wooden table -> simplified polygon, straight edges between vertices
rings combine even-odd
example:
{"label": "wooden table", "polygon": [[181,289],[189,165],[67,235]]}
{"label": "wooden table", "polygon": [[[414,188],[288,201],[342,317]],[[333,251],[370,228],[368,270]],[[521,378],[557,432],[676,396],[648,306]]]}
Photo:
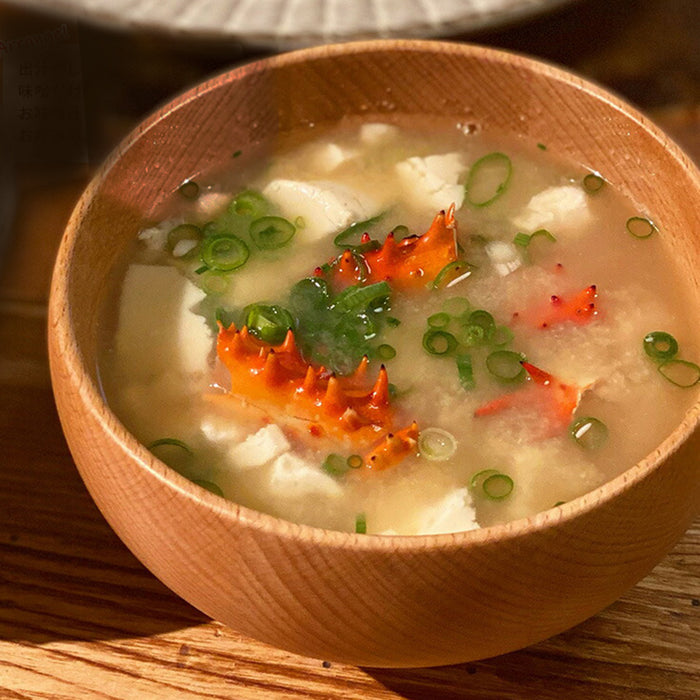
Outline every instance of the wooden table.
{"label": "wooden table", "polygon": [[[47,290],[55,248],[74,202],[102,157],[154,105],[186,86],[251,54],[238,46],[184,44],[162,36],[113,34],[58,17],[41,17],[0,5],[0,41],[47,33],[68,43],[64,80],[61,104],[78,105],[86,123],[52,136],[53,149],[45,162],[32,162],[32,141],[16,111],[21,108],[56,108],[50,98],[25,95],[15,103],[7,87],[23,73],[18,63],[3,71],[4,109],[17,117],[1,158],[7,163],[7,148],[14,146],[16,162],[0,188],[0,234],[16,203],[0,277],[0,698],[224,698],[249,699],[272,698],[417,699],[470,698],[697,700],[700,696],[700,518],[655,570],[611,607],[572,630],[530,648],[495,659],[436,669],[382,670],[330,664],[267,647],[210,620],[171,593],[135,559],[106,524],[81,483],[63,439],[50,388],[45,345]],[[639,105],[700,162],[700,3],[695,0],[591,0],[516,27],[465,38],[522,51],[564,64],[609,86]],[[43,83],[36,75],[35,93]]]}

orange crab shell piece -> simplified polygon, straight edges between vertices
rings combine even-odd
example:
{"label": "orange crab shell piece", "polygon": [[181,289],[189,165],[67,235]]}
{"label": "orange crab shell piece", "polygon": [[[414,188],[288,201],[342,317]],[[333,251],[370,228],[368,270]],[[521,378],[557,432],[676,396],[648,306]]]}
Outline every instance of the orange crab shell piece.
{"label": "orange crab shell piece", "polygon": [[411,454],[415,454],[419,433],[418,426],[415,420],[411,425],[398,431],[387,434],[381,442],[364,456],[365,468],[378,471],[393,467]]}
{"label": "orange crab shell piece", "polygon": [[392,232],[388,233],[382,247],[362,253],[357,253],[347,250],[333,261],[332,279],[336,286],[342,287],[357,283],[370,284],[386,280],[395,290],[404,291],[424,288],[429,283],[433,281],[445,266],[457,260],[456,223],[454,213],[455,207],[453,203],[448,210],[439,212],[435,217],[428,231],[419,236],[410,236],[397,242]]}
{"label": "orange crab shell piece", "polygon": [[477,408],[474,413],[475,417],[491,416],[512,408],[537,410],[542,418],[542,432],[534,437],[542,439],[559,434],[569,426],[585,389],[573,384],[567,384],[541,369],[527,362],[521,362],[532,381],[525,386],[515,391],[496,398]]}
{"label": "orange crab shell piece", "polygon": [[543,329],[565,322],[571,322],[579,324],[584,324],[590,322],[599,314],[596,303],[597,293],[597,285],[590,285],[571,297],[566,299],[558,295],[551,295],[547,308],[541,311],[534,321],[536,327]]}
{"label": "orange crab shell piece", "polygon": [[321,367],[316,368],[304,361],[297,347],[291,329],[282,344],[273,346],[253,338],[245,326],[239,330],[232,326],[228,328],[220,327],[217,342],[217,355],[231,375],[231,394],[242,398],[271,413],[283,414],[312,422],[317,432],[343,438],[350,436],[361,448],[377,440],[377,436],[391,429],[393,418],[393,408],[390,403],[388,375],[385,366],[381,367],[373,385],[368,388],[366,380],[368,360],[364,359],[353,374],[346,377],[337,376]]}

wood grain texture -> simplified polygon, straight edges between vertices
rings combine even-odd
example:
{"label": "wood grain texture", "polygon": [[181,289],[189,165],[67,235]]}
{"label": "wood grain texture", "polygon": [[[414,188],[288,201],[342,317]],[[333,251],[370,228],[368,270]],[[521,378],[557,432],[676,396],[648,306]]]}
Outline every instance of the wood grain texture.
{"label": "wood grain texture", "polygon": [[[0,699],[73,698],[317,698],[506,699],[695,700],[700,694],[700,519],[695,522],[668,556],[634,588],[600,614],[569,631],[524,650],[486,661],[430,669],[376,670],[299,657],[251,640],[209,619],[171,593],[134,558],[106,524],[79,479],[61,432],[50,391],[45,346],[46,295],[50,263],[68,214],[86,179],[68,167],[62,180],[21,175],[20,207],[14,243],[0,273],[0,674]],[[573,11],[488,38],[495,43],[563,60],[627,93],[699,160],[700,111],[696,81],[697,53],[680,53],[698,4],[673,0],[659,22],[657,2],[583,3],[593,16],[589,26]],[[97,153],[109,148],[155,99],[216,68],[219,58],[206,51],[197,58],[156,42],[83,31],[87,65],[93,70],[118,66],[118,76],[109,88],[108,107],[93,126]],[[31,241],[37,258],[28,254],[27,241]],[[35,29],[39,20],[29,17],[29,27]]]}

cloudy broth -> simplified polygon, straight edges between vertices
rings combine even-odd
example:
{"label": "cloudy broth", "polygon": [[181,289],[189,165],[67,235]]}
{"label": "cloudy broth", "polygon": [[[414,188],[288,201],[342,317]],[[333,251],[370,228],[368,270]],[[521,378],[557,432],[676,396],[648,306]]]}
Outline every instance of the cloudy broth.
{"label": "cloudy broth", "polygon": [[541,144],[495,139],[456,127],[420,132],[382,124],[349,124],[301,143],[296,140],[264,163],[189,185],[169,199],[166,217],[140,232],[111,305],[117,322],[101,360],[105,397],[127,428],[181,474],[235,502],[289,520],[325,528],[372,533],[413,534],[466,530],[528,516],[585,494],[634,465],[664,440],[696,397],[700,353],[685,292],[651,212],[622,196],[599,174],[579,164],[563,164]]}

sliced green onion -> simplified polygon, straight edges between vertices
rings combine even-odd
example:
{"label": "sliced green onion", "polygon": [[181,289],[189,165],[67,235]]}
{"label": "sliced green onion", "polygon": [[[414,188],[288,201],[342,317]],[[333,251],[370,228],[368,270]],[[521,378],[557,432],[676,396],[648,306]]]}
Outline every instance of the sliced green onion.
{"label": "sliced green onion", "polygon": [[231,279],[227,274],[207,269],[202,274],[198,283],[201,289],[208,295],[215,296],[219,296],[227,292],[231,283]]}
{"label": "sliced green onion", "polygon": [[391,288],[386,281],[382,281],[365,286],[355,285],[348,287],[335,297],[332,303],[332,308],[342,313],[369,309],[374,310],[384,306],[391,292]]}
{"label": "sliced green onion", "polygon": [[547,146],[545,144],[541,143],[537,143],[537,148],[544,151],[545,150],[547,150]]}
{"label": "sliced green onion", "polygon": [[396,355],[396,349],[392,346],[388,344],[380,344],[377,348],[377,353],[378,357],[382,360],[388,360],[393,359]]}
{"label": "sliced green onion", "polygon": [[626,226],[627,230],[630,234],[639,239],[649,238],[657,229],[655,225],[647,218],[643,217],[635,216],[627,219]]}
{"label": "sliced green onion", "polygon": [[494,327],[491,339],[492,344],[497,347],[506,345],[513,340],[514,336],[512,331],[509,327],[502,325]]}
{"label": "sliced green onion", "polygon": [[669,360],[675,357],[678,352],[678,344],[675,338],[671,334],[661,331],[655,331],[648,334],[644,337],[643,346],[646,354],[654,360],[661,361]]}
{"label": "sliced green onion", "polygon": [[174,253],[179,244],[183,242],[191,242],[191,248],[184,253],[185,254],[177,257],[185,257],[195,249],[199,244],[203,237],[201,229],[197,226],[193,224],[180,224],[169,231],[167,238],[167,247],[170,253]]}
{"label": "sliced green onion", "polygon": [[276,249],[284,246],[290,242],[296,231],[295,225],[286,219],[276,216],[265,216],[252,221],[249,228],[249,234],[254,243],[259,249],[268,250]]}
{"label": "sliced green onion", "polygon": [[348,457],[346,461],[347,465],[350,469],[357,469],[361,468],[364,464],[364,459],[358,454],[353,454]]}
{"label": "sliced green onion", "polygon": [[190,455],[194,454],[192,450],[184,441],[174,438],[161,438],[153,441],[147,445],[147,449],[152,450],[162,446],[172,446],[180,449]]}
{"label": "sliced green onion", "polygon": [[305,219],[301,216],[297,216],[294,221],[294,226],[298,229],[304,229],[306,225]]}
{"label": "sliced green onion", "polygon": [[473,270],[474,266],[465,261],[458,260],[451,262],[444,266],[436,276],[432,283],[433,289],[442,289],[454,286],[471,275]]}
{"label": "sliced green onion", "polygon": [[458,345],[456,338],[450,333],[446,331],[438,329],[429,329],[423,336],[422,344],[424,348],[429,354],[442,356],[452,353]]}
{"label": "sliced green onion", "polygon": [[556,237],[551,232],[546,229],[539,229],[530,234],[519,232],[514,236],[513,243],[527,249],[534,239],[538,237],[542,237],[546,238],[552,242],[556,242]]}
{"label": "sliced green onion", "polygon": [[455,318],[459,318],[467,314],[471,310],[471,305],[468,299],[464,297],[452,297],[445,299],[442,305],[442,310],[446,313]]}
{"label": "sliced green onion", "polygon": [[599,192],[604,186],[606,182],[600,174],[591,172],[587,174],[582,181],[583,186],[586,192],[593,194]]}
{"label": "sliced green onion", "polygon": [[333,476],[342,476],[349,470],[348,460],[342,456],[336,453],[329,453],[324,460],[322,464],[322,469],[327,473]]}
{"label": "sliced green onion", "polygon": [[456,362],[460,384],[465,390],[472,390],[476,386],[473,373],[473,367],[471,355],[467,353],[463,353],[456,356]]}
{"label": "sliced green onion", "polygon": [[700,368],[696,363],[678,359],[673,359],[661,363],[658,367],[659,372],[670,382],[675,385],[682,388],[689,388],[700,382]]}
{"label": "sliced green onion", "polygon": [[391,316],[387,316],[385,320],[386,324],[391,327],[397,327],[401,324],[401,320],[395,317]]}
{"label": "sliced green onion", "polygon": [[200,188],[197,182],[193,180],[186,180],[179,186],[178,191],[180,195],[189,200],[194,200],[198,198],[200,193]]}
{"label": "sliced green onion", "polygon": [[274,345],[282,343],[288,332],[294,325],[294,319],[288,311],[279,305],[254,304],[247,308],[245,314],[245,324],[252,335],[265,342]]}
{"label": "sliced green onion", "polygon": [[238,314],[234,311],[222,307],[218,307],[215,311],[215,322],[220,323],[223,328],[228,329],[232,324],[236,322]]}
{"label": "sliced green onion", "polygon": [[494,469],[486,469],[476,473],[471,477],[469,487],[474,491],[478,492],[482,490],[484,481],[489,477],[493,475],[499,474],[498,470]]}
{"label": "sliced green onion", "polygon": [[[346,249],[355,247],[361,243],[359,239],[369,229],[379,222],[383,218],[384,214],[382,213],[368,219],[353,223],[334,237],[334,245]],[[353,237],[359,237],[356,243],[352,241]]]}
{"label": "sliced green onion", "polygon": [[513,239],[514,244],[525,248],[529,245],[530,241],[530,235],[523,232],[517,232]]}
{"label": "sliced green onion", "polygon": [[426,428],[420,432],[418,439],[418,447],[420,455],[432,461],[445,461],[451,458],[455,454],[457,447],[457,443],[453,435],[447,431],[439,428]]}
{"label": "sliced green onion", "polygon": [[440,312],[432,315],[428,317],[427,322],[430,327],[435,328],[443,328],[449,325],[450,321],[450,315],[444,312]]}
{"label": "sliced green onion", "polygon": [[497,473],[489,476],[483,481],[482,488],[485,495],[492,500],[503,500],[512,493],[514,487],[514,483],[511,477],[502,473]]}
{"label": "sliced green onion", "polygon": [[216,495],[223,497],[224,495],[222,490],[216,483],[206,480],[193,480],[193,483]]}
{"label": "sliced green onion", "polygon": [[512,174],[512,162],[508,156],[500,152],[492,152],[477,160],[472,166],[468,175],[465,189],[467,202],[472,205],[478,207],[488,206],[501,196],[507,190]]}
{"label": "sliced green onion", "polygon": [[519,353],[508,350],[496,350],[488,355],[486,359],[486,366],[488,370],[494,377],[503,382],[516,382],[525,378],[526,371],[522,364],[523,356]]}
{"label": "sliced green onion", "polygon": [[234,270],[244,265],[249,256],[249,250],[247,245],[239,238],[235,236],[212,236],[203,242],[200,255],[203,263],[210,269],[225,272]]}
{"label": "sliced green onion", "polygon": [[254,190],[245,190],[237,195],[233,200],[229,206],[229,211],[243,217],[255,219],[265,216],[269,210],[269,204],[262,194]]}
{"label": "sliced green onion", "polygon": [[569,429],[571,435],[578,445],[589,450],[595,450],[601,448],[607,440],[608,436],[608,428],[603,422],[596,418],[592,417],[583,417],[573,422]]}
{"label": "sliced green onion", "polygon": [[486,340],[486,332],[483,326],[475,324],[466,324],[463,328],[460,334],[460,339],[463,344],[469,347],[485,344]]}
{"label": "sliced green onion", "polygon": [[356,515],[355,522],[355,532],[358,534],[366,534],[367,530],[367,526],[366,517],[364,513],[360,513]]}
{"label": "sliced green onion", "polygon": [[232,154],[232,158],[235,158],[233,159],[240,157],[242,154],[242,150],[238,149]]}

